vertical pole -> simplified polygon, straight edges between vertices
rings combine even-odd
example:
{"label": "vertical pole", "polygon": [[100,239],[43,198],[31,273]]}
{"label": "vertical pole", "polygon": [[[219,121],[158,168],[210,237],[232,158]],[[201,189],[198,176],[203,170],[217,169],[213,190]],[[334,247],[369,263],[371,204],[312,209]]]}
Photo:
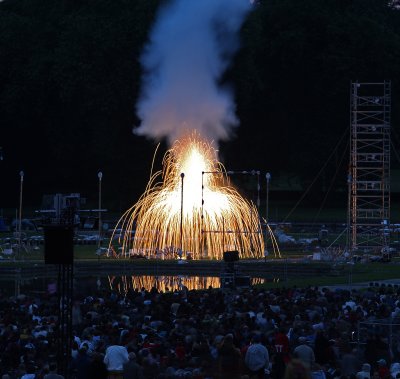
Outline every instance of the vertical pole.
{"label": "vertical pole", "polygon": [[181,206],[180,225],[180,248],[183,255],[183,190],[184,178],[185,174],[183,173],[181,173]]}
{"label": "vertical pole", "polygon": [[266,213],[265,220],[266,218],[266,223],[268,223],[269,211],[269,185],[271,177],[271,175],[268,171],[266,174]]}
{"label": "vertical pole", "polygon": [[393,322],[391,318],[389,326],[389,347],[390,351],[393,351]]}
{"label": "vertical pole", "polygon": [[[260,171],[255,171],[255,173],[257,176],[257,214],[256,216],[259,221],[260,213],[260,192],[261,188],[260,183]],[[257,231],[255,232],[259,232],[262,233],[262,226],[260,231],[260,229]],[[259,225],[261,226],[261,222]]]}
{"label": "vertical pole", "polygon": [[265,224],[266,222],[265,229],[266,227],[265,236],[265,243],[264,260],[266,263],[266,259],[268,254],[268,248],[267,250],[268,242],[268,226],[269,206],[269,185],[271,177],[271,175],[268,171],[266,174],[266,205]]}
{"label": "vertical pole", "polygon": [[222,254],[225,250],[225,227],[224,218],[222,215],[222,237],[223,243],[222,241],[223,249]]}
{"label": "vertical pole", "polygon": [[65,342],[63,330],[64,320],[64,307],[63,298],[64,294],[63,292],[64,286],[63,269],[63,265],[59,263],[58,270],[57,286],[58,302],[58,333],[57,337],[58,342],[57,347],[57,364],[59,368],[60,366],[60,371],[64,372],[63,346]]}
{"label": "vertical pole", "polygon": [[[98,219],[99,217],[98,226],[98,249],[100,249],[101,245],[101,233],[102,227],[101,208],[101,191],[102,177],[103,175],[101,171],[98,174],[99,183],[99,187],[98,212]],[[97,253],[100,254],[100,251]]]}
{"label": "vertical pole", "polygon": [[356,141],[357,109],[357,101],[359,84],[356,82],[350,82],[350,153],[349,161],[350,165],[348,178],[349,194],[349,213],[348,217],[349,227],[349,246],[350,250],[355,249],[357,244],[357,225],[356,208],[357,204],[356,193],[356,188],[354,185],[357,179],[357,171],[355,166],[357,162],[356,145],[357,139]]}
{"label": "vertical pole", "polygon": [[346,246],[345,250],[351,255],[348,256],[352,257],[353,246],[352,245],[350,240],[351,230],[351,212],[352,214],[351,205],[351,199],[352,181],[352,177],[350,172],[349,172],[347,180],[348,188],[348,200],[347,221],[346,242]]}
{"label": "vertical pole", "polygon": [[201,238],[201,248],[199,253],[201,254],[201,257],[197,257],[199,258],[203,258],[204,256],[204,244],[205,246],[204,239],[204,229],[203,231],[204,225],[204,176],[205,172],[203,171],[202,170],[202,175],[201,194]]}
{"label": "vertical pole", "polygon": [[255,173],[257,176],[257,209],[260,214],[260,171],[255,171]]}
{"label": "vertical pole", "polygon": [[73,332],[72,327],[72,316],[73,294],[73,276],[74,264],[72,264],[67,266],[68,274],[68,279],[67,283],[68,295],[67,294],[68,307],[66,311],[67,313],[67,341],[65,351],[66,368],[65,371],[68,375],[65,379],[69,379],[70,377],[68,373],[68,370],[71,357],[70,358],[70,353],[72,349]]}
{"label": "vertical pole", "polygon": [[19,207],[19,211],[18,230],[18,254],[20,258],[21,250],[21,242],[22,222],[22,204],[23,190],[23,186],[24,172],[22,171],[21,170],[19,174],[20,176],[20,190]]}

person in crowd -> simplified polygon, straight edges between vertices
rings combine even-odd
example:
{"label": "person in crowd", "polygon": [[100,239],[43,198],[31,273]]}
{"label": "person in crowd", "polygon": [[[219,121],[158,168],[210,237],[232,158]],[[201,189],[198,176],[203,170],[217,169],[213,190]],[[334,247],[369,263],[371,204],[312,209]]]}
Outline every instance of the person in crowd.
{"label": "person in crowd", "polygon": [[371,365],[368,363],[364,363],[362,366],[361,371],[357,372],[356,377],[356,379],[370,379],[371,377]]}
{"label": "person in crowd", "polygon": [[[390,370],[398,361],[396,353],[396,337],[389,341],[383,328],[369,328],[370,335],[361,346],[353,343],[357,324],[369,325],[395,312],[400,303],[400,287],[372,287],[361,290],[348,290],[311,287],[276,288],[210,289],[198,291],[185,289],[160,291],[155,288],[128,289],[120,292],[102,287],[88,291],[83,285],[74,295],[73,303],[81,315],[79,322],[74,323],[72,343],[68,366],[75,379],[91,379],[90,367],[95,367],[97,379],[105,375],[104,366],[109,377],[124,376],[124,364],[130,362],[128,351],[136,354],[136,363],[143,368],[143,376],[161,378],[167,375],[234,379],[243,374],[256,377],[263,374],[246,356],[258,344],[250,339],[257,334],[268,352],[270,379],[283,379],[286,370],[289,377],[296,372],[303,376],[325,374],[327,379],[344,377],[353,379],[362,371],[362,363],[371,364],[370,377],[386,378],[389,369],[392,377],[397,376],[400,370]],[[51,293],[8,296],[0,291],[0,377],[7,374],[13,379],[19,379],[24,375],[41,379],[48,374],[50,363],[55,361],[59,342],[58,333],[60,327],[58,294]],[[318,350],[320,369],[316,371],[311,352],[316,356]],[[26,372],[32,369],[29,362],[34,362],[33,372]],[[378,365],[380,359],[385,360],[385,365]],[[302,371],[296,362],[305,367]],[[299,348],[306,340],[305,347]]]}
{"label": "person in crowd", "polygon": [[379,374],[379,378],[382,379],[390,379],[391,376],[389,368],[385,359],[379,359],[377,362],[378,368],[377,366],[377,370]]}
{"label": "person in crowd", "polygon": [[123,365],[129,360],[128,356],[128,352],[125,346],[121,346],[118,342],[118,337],[113,335],[113,341],[111,345],[107,347],[104,358],[104,362],[106,366],[109,373],[109,379],[117,378],[121,378],[123,371]]}
{"label": "person in crowd", "polygon": [[293,358],[287,365],[285,370],[284,379],[311,379],[311,377],[310,370],[304,365],[302,361],[295,358]]}
{"label": "person in crowd", "polygon": [[36,368],[34,364],[34,362],[29,362],[26,366],[26,372],[19,378],[24,379],[37,379],[36,372]]}
{"label": "person in crowd", "polygon": [[293,351],[293,356],[297,358],[302,361],[305,366],[309,369],[315,364],[315,356],[314,351],[309,345],[306,337],[302,336],[298,338],[298,346],[295,347]]}
{"label": "person in crowd", "polygon": [[261,339],[259,334],[255,334],[252,338],[250,346],[247,349],[245,356],[245,365],[248,369],[250,378],[256,378],[263,379],[264,377],[265,369],[269,369],[269,354],[267,348],[261,344]]}
{"label": "person in crowd", "polygon": [[130,352],[128,355],[129,360],[123,366],[123,379],[144,379],[143,372],[143,368],[138,364],[136,359],[136,355],[134,352]]}
{"label": "person in crowd", "polygon": [[71,360],[70,371],[75,378],[78,379],[87,379],[88,374],[88,370],[91,360],[87,353],[87,347],[83,347],[79,349],[77,357]]}
{"label": "person in crowd", "polygon": [[360,367],[361,367],[361,363],[357,355],[357,349],[353,348],[349,345],[346,345],[343,352],[341,359],[339,361],[340,366],[342,375],[351,376],[349,375],[354,375],[358,372]]}
{"label": "person in crowd", "polygon": [[218,371],[221,379],[238,379],[241,377],[242,369],[242,357],[239,349],[234,345],[233,335],[228,332],[223,339],[218,349]]}
{"label": "person in crowd", "polygon": [[400,377],[400,363],[396,362],[395,362],[391,364],[390,368],[390,372],[393,379]]}
{"label": "person in crowd", "polygon": [[58,370],[57,365],[55,362],[51,362],[49,365],[49,373],[45,375],[44,375],[43,379],[64,379],[64,376],[59,374],[58,375],[57,368]]}
{"label": "person in crowd", "polygon": [[91,361],[88,367],[87,374],[87,379],[107,379],[108,377],[108,372],[107,367],[104,362],[103,359],[104,359],[103,354],[98,352],[94,352],[91,357]]}

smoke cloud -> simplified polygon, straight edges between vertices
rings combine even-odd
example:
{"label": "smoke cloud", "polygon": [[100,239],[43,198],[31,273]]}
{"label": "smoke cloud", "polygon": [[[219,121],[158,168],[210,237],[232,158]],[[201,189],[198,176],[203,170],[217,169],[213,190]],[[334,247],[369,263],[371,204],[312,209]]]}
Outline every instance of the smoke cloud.
{"label": "smoke cloud", "polygon": [[236,117],[232,91],[228,86],[221,87],[218,83],[239,46],[239,30],[251,6],[249,0],[174,0],[160,10],[155,24],[150,35],[149,42],[145,47],[141,57],[141,62],[144,73],[142,81],[142,93],[137,105],[137,113],[142,122],[140,127],[133,131],[138,134],[158,139],[166,137],[171,144],[189,131],[196,129],[202,137],[212,140],[222,140],[227,139],[238,122]]}

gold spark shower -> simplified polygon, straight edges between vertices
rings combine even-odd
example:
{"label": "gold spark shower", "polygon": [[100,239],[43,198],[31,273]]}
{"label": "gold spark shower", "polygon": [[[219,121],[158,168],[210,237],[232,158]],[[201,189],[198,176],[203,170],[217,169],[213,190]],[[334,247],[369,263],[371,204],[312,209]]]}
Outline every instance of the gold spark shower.
{"label": "gold spark shower", "polygon": [[[175,258],[182,252],[183,257],[222,259],[224,250],[238,250],[241,257],[261,258],[264,250],[264,244],[257,210],[254,204],[244,199],[229,183],[225,168],[217,159],[217,152],[210,143],[204,140],[196,133],[192,134],[177,141],[165,155],[163,161],[163,169],[152,176],[144,193],[136,204],[123,215],[116,228],[122,228],[123,234],[118,241],[122,246],[123,255],[140,254],[148,257]],[[162,182],[157,182],[161,176]]]}

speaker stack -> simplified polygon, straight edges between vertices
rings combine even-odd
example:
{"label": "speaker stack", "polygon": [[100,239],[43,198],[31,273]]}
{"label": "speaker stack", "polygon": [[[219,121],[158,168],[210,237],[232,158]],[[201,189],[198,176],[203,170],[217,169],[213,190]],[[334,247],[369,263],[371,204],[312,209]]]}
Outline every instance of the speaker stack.
{"label": "speaker stack", "polygon": [[73,227],[69,225],[48,225],[44,227],[44,254],[45,264],[49,264],[70,265],[73,263],[73,236],[74,234]]}

